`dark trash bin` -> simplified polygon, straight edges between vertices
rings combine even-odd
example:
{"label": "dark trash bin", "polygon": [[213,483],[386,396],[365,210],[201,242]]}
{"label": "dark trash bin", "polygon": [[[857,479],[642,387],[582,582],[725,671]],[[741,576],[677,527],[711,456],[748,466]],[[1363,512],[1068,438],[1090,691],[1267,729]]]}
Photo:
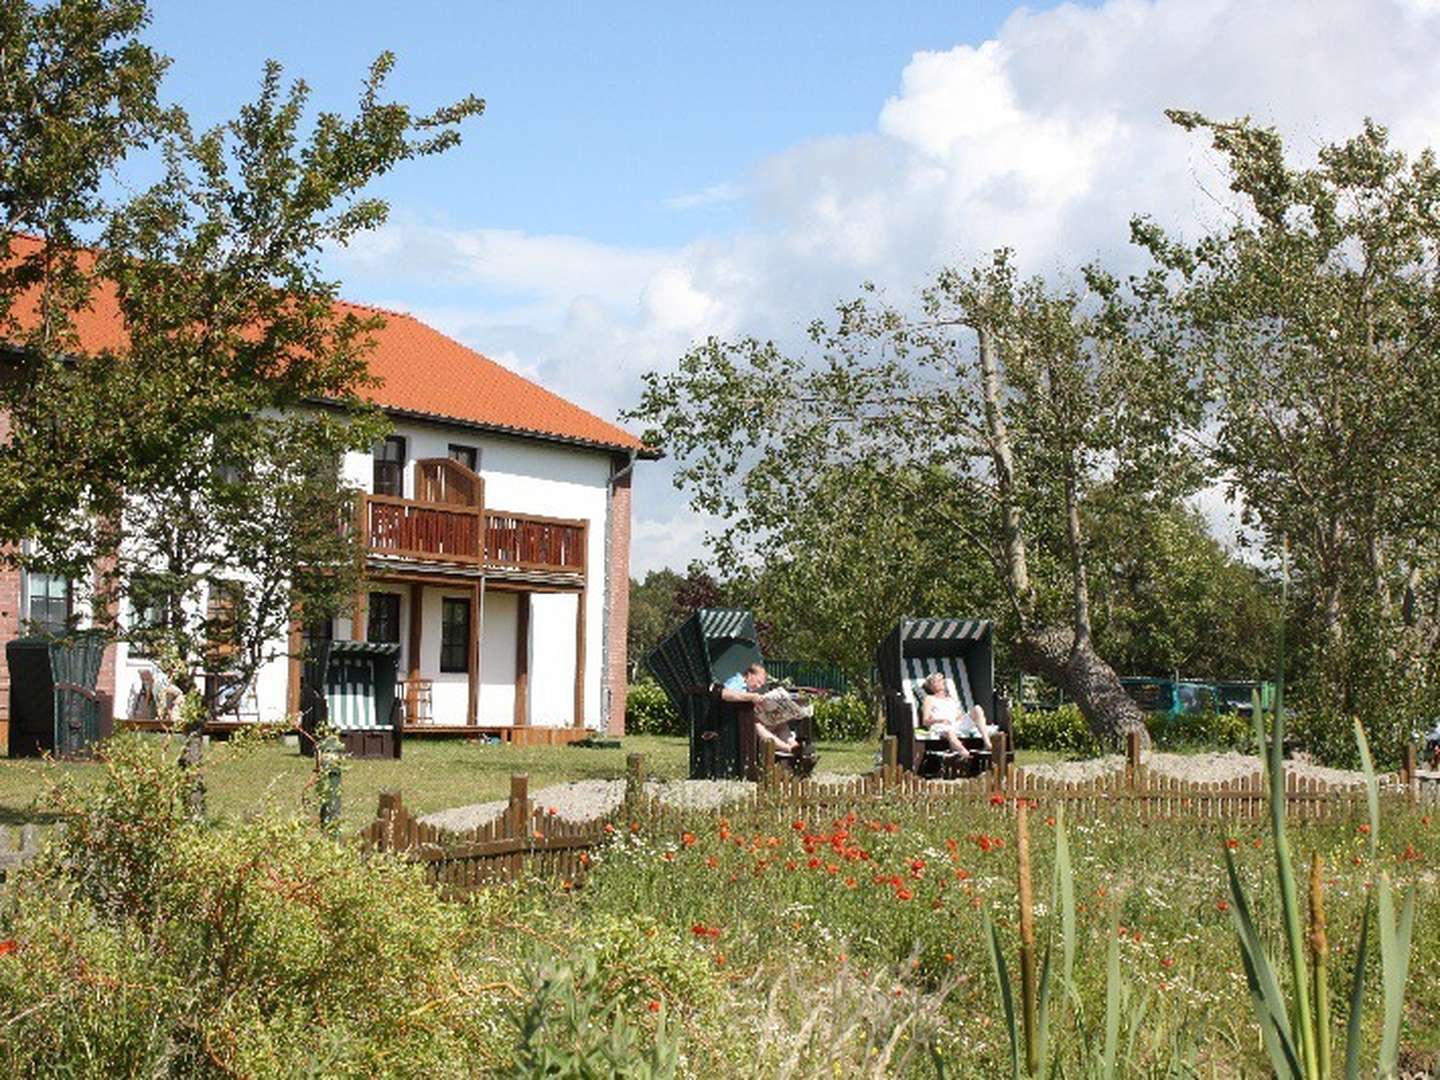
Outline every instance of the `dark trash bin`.
{"label": "dark trash bin", "polygon": [[48,753],[66,757],[87,754],[102,735],[102,707],[108,705],[108,696],[97,692],[98,675],[107,641],[99,631],[83,631],[61,640],[36,637],[14,639],[6,645],[6,656],[11,678],[10,701],[9,756],[32,757]]}

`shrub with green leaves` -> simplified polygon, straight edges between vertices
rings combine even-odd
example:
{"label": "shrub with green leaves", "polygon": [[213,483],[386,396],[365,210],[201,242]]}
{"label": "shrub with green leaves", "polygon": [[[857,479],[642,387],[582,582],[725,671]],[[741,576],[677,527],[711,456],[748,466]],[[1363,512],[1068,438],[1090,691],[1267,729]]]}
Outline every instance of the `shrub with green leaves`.
{"label": "shrub with green leaves", "polygon": [[1058,752],[1077,757],[1088,757],[1103,753],[1100,746],[1078,706],[1066,704],[1050,710],[1028,710],[1016,708],[1011,716],[1017,748]]}
{"label": "shrub with green leaves", "polygon": [[858,742],[870,741],[874,736],[875,722],[875,711],[859,696],[852,693],[829,698],[816,700],[814,707],[814,725],[815,737],[820,740]]}
{"label": "shrub with green leaves", "polygon": [[58,839],[6,889],[0,909],[0,931],[14,946],[0,961],[0,1007],[12,1018],[0,1046],[0,1071],[11,1075],[232,1073],[242,1075],[464,1075],[484,1041],[480,1023],[501,1004],[468,992],[454,956],[462,925],[457,906],[443,903],[412,867],[337,844],[305,822],[270,819],[234,824],[191,821],[186,812],[187,777],[174,765],[175,750],[129,737],[113,742],[104,759],[106,778],[93,795],[65,789],[56,796],[64,821]]}
{"label": "shrub with green leaves", "polygon": [[681,717],[665,692],[653,678],[645,677],[633,683],[628,687],[625,712],[625,732],[632,735],[683,735],[688,733]]}

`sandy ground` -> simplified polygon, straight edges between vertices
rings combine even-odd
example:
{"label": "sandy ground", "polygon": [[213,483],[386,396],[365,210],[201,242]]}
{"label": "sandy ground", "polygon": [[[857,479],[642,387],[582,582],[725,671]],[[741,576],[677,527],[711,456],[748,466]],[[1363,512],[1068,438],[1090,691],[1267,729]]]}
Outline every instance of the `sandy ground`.
{"label": "sandy ground", "polygon": [[[580,780],[543,788],[531,795],[534,805],[570,822],[588,821],[608,815],[620,806],[624,793],[624,780]],[[1145,764],[1154,772],[1194,782],[1221,782],[1252,775],[1260,770],[1258,757],[1231,752],[1181,754],[1156,752],[1146,755]],[[710,810],[740,799],[752,786],[744,781],[671,780],[646,783],[647,794],[658,797],[665,805]],[[1062,780],[1082,782],[1123,769],[1124,759],[1118,754],[1094,759],[1025,766],[1026,773]],[[422,821],[453,831],[466,831],[498,818],[508,803],[500,800],[445,810],[425,816]],[[1362,787],[1364,774],[1287,760],[1287,769],[1300,775],[1315,777],[1331,784]],[[843,781],[850,777],[821,772],[813,778],[820,783]]]}

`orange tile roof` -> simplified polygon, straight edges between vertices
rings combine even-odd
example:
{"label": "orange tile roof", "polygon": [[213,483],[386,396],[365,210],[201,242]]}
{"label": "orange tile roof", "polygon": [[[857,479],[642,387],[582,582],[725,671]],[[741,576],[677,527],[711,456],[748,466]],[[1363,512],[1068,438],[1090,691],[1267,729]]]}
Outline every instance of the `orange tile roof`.
{"label": "orange tile roof", "polygon": [[[363,316],[380,314],[386,325],[371,334],[376,345],[368,358],[370,370],[382,383],[366,392],[368,397],[386,410],[441,421],[451,420],[505,432],[636,452],[647,457],[659,456],[635,436],[408,315],[345,301],[336,301],[337,312],[351,310]],[[75,318],[81,348],[90,353],[106,350],[123,353],[128,341],[114,289],[103,284],[93,295],[91,306]],[[21,257],[34,251],[40,242],[29,237],[15,237],[11,249]],[[34,302],[22,298],[15,311],[22,321],[34,315]]]}

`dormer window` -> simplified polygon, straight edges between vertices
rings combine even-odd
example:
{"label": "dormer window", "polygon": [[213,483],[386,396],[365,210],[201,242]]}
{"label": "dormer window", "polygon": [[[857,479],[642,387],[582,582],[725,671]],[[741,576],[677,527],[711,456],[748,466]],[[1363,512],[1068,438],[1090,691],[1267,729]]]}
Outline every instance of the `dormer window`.
{"label": "dormer window", "polygon": [[406,457],[406,441],[404,437],[390,436],[375,445],[373,453],[373,493],[377,495],[403,497],[404,493],[403,474]]}

